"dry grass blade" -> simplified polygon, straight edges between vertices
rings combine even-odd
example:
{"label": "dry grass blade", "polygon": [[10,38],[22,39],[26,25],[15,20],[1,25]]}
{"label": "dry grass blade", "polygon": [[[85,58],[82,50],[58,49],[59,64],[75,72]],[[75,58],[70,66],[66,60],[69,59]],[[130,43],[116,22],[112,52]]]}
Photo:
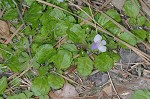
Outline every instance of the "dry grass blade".
{"label": "dry grass blade", "polygon": [[8,44],[13,38],[22,28],[24,25],[23,23],[14,33],[11,37],[7,39],[7,41],[3,44]]}
{"label": "dry grass blade", "polygon": [[65,76],[53,71],[53,73],[54,73],[62,77],[68,81],[77,85],[81,86],[81,85],[69,78]]}
{"label": "dry grass blade", "polygon": [[[18,78],[20,78],[22,76],[31,69],[32,65],[31,67],[29,67],[17,76],[16,74],[16,77],[14,79],[9,82],[9,85],[11,83]],[[10,78],[9,77],[9,79],[10,79]]]}
{"label": "dry grass blade", "polygon": [[67,35],[66,35],[60,39],[54,46],[55,48],[59,48],[64,42],[65,44],[65,42],[67,39]]}
{"label": "dry grass blade", "polygon": [[112,86],[118,99],[121,99],[119,95],[118,96],[118,92],[117,92],[112,80],[109,72],[107,72],[109,78]]}
{"label": "dry grass blade", "polygon": [[108,0],[98,9],[102,9],[112,1],[113,0]]}

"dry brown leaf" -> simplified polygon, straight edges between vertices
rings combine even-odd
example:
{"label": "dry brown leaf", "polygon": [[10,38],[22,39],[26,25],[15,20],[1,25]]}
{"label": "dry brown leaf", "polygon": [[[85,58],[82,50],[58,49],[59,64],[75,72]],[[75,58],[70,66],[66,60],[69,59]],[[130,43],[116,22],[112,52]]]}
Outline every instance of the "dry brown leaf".
{"label": "dry brown leaf", "polygon": [[49,94],[52,99],[77,99],[74,97],[79,97],[79,95],[75,89],[75,87],[68,83],[66,83],[63,88],[62,90],[58,90],[53,93],[52,91],[50,94]]}
{"label": "dry brown leaf", "polygon": [[2,41],[3,40],[7,40],[10,36],[9,27],[7,23],[8,22],[6,22],[2,20],[0,20],[0,40]]}
{"label": "dry brown leaf", "polygon": [[131,99],[133,92],[132,90],[125,88],[127,87],[117,85],[116,88],[117,91],[120,97],[124,99]]}
{"label": "dry brown leaf", "polygon": [[106,93],[108,96],[112,96],[112,87],[110,83],[109,85],[105,87],[102,91]]}

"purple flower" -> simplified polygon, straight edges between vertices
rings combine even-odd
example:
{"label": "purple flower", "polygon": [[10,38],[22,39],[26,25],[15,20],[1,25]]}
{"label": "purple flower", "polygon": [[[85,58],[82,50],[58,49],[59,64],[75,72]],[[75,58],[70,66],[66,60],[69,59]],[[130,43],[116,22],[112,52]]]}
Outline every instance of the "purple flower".
{"label": "purple flower", "polygon": [[91,50],[93,50],[97,49],[102,52],[106,52],[106,48],[105,44],[106,46],[106,41],[101,39],[103,38],[98,34],[94,37],[94,43],[91,48]]}

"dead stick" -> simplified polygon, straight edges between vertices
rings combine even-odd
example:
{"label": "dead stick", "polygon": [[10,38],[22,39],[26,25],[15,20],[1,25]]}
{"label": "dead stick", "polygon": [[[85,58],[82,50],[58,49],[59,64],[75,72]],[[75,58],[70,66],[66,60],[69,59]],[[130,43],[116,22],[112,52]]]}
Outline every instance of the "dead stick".
{"label": "dead stick", "polygon": [[11,37],[7,39],[7,41],[3,44],[8,44],[13,38],[21,29],[24,25],[23,23],[14,33]]}

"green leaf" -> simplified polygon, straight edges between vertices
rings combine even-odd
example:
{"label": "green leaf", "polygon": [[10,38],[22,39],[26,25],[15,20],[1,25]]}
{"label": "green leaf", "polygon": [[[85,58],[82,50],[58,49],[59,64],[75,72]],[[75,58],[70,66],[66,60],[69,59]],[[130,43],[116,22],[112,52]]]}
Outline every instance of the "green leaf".
{"label": "green leaf", "polygon": [[7,81],[7,77],[3,76],[0,80],[0,95],[3,94],[3,93],[7,87],[8,86]]}
{"label": "green leaf", "polygon": [[113,40],[112,40],[106,45],[110,48],[108,49],[116,49],[118,47],[118,43]]}
{"label": "green leaf", "polygon": [[[49,43],[51,39],[47,33],[46,32],[42,34],[37,34],[34,39],[34,42],[40,44],[42,44]],[[41,29],[42,29],[42,28],[41,27]]]}
{"label": "green leaf", "polygon": [[29,46],[29,42],[27,38],[21,38],[21,39],[18,43],[17,41],[17,45],[16,43],[18,49],[23,51],[28,49]]}
{"label": "green leaf", "polygon": [[86,76],[90,75],[93,69],[93,64],[94,64],[90,58],[88,57],[80,57],[82,58],[78,58],[78,61],[77,70],[82,76]]}
{"label": "green leaf", "polygon": [[118,22],[122,21],[121,20],[121,18],[119,14],[116,10],[112,9],[109,10],[105,13],[108,15],[113,19]]}
{"label": "green leaf", "polygon": [[56,24],[55,31],[55,32],[57,36],[62,36],[68,33],[67,32],[68,27],[66,22],[64,21],[60,21]]}
{"label": "green leaf", "polygon": [[37,58],[38,63],[43,63],[47,61],[55,54],[55,50],[52,45],[47,44],[43,44],[45,45],[40,46],[37,51],[35,55],[36,60]]}
{"label": "green leaf", "polygon": [[132,26],[136,26],[137,24],[137,20],[135,18],[131,18],[130,17],[129,22]]}
{"label": "green leaf", "polygon": [[22,93],[18,94],[19,95],[15,98],[27,99],[26,95],[23,93]]}
{"label": "green leaf", "polygon": [[66,16],[64,20],[67,21],[74,23],[76,23],[76,22],[75,18],[71,15],[67,16]]}
{"label": "green leaf", "polygon": [[108,22],[109,22],[109,18],[108,20],[104,15],[100,14],[97,14],[95,17],[99,24],[103,26]]}
{"label": "green leaf", "polygon": [[145,24],[145,26],[150,27],[150,22],[146,21]]}
{"label": "green leaf", "polygon": [[48,94],[49,90],[50,92],[50,87],[49,86],[47,77],[43,76],[38,76],[40,77],[36,77],[33,81],[32,84],[31,89],[33,92],[35,96],[45,95]]}
{"label": "green leaf", "polygon": [[6,11],[3,17],[5,20],[12,20],[17,18],[18,16],[18,12],[16,8],[12,9],[10,9],[6,10]]}
{"label": "green leaf", "polygon": [[114,63],[113,59],[110,57],[108,53],[101,53],[103,54],[99,54],[99,55],[95,57],[95,61],[94,61],[95,63],[95,67],[99,70],[103,72],[107,72],[108,71],[113,67]]}
{"label": "green leaf", "polygon": [[1,5],[6,6],[9,8],[15,8],[15,5],[12,0],[1,0]]}
{"label": "green leaf", "polygon": [[118,62],[121,58],[119,54],[111,52],[110,51],[109,56],[115,61],[113,62]]}
{"label": "green leaf", "polygon": [[125,13],[129,16],[135,18],[137,17],[140,11],[139,8],[138,9],[134,3],[133,4],[131,0],[126,0],[125,4],[124,5]]}
{"label": "green leaf", "polygon": [[29,7],[35,0],[24,0]]}
{"label": "green leaf", "polygon": [[144,25],[146,22],[146,18],[143,16],[141,16],[137,18],[137,24],[140,26]]}
{"label": "green leaf", "polygon": [[106,23],[103,27],[110,31],[110,32],[114,34],[118,34],[122,32],[122,30],[116,25],[110,21],[108,23],[107,21],[107,25]]}
{"label": "green leaf", "polygon": [[[91,13],[89,7],[82,7],[82,8],[85,12],[82,11],[78,11],[78,14],[81,17],[85,19],[88,19],[89,17],[88,15],[91,15]],[[82,22],[83,20],[82,19],[78,18],[78,23]],[[87,15],[87,14],[89,14]],[[86,13],[85,13],[86,12]]]}
{"label": "green leaf", "polygon": [[[137,29],[139,30],[132,30],[133,33],[143,41],[146,39],[148,33],[146,33],[148,32],[142,29]],[[140,40],[137,41],[142,42]]]}
{"label": "green leaf", "polygon": [[[49,33],[54,29],[56,24],[58,23],[58,19],[53,16],[50,16],[51,10],[52,9],[49,9],[44,13],[43,14],[41,17],[40,20],[41,21],[43,26],[41,26],[45,28],[43,29],[48,29],[44,31],[46,32],[47,31]],[[42,31],[41,33],[43,33]]]}
{"label": "green leaf", "polygon": [[[6,66],[8,66],[12,71],[16,72],[20,72],[26,69],[30,66],[29,63],[30,58],[26,52],[19,52],[17,53],[16,54],[11,56],[9,60],[6,62]],[[26,53],[27,56],[24,56],[25,53]]]}
{"label": "green leaf", "polygon": [[8,96],[7,99],[28,99],[24,93],[19,93],[21,94],[16,94],[12,96]]}
{"label": "green leaf", "polygon": [[21,65],[23,65],[19,62],[18,58],[18,54],[17,56],[15,55],[16,56],[13,55],[6,63],[6,64],[12,71],[17,72],[21,70]]}
{"label": "green leaf", "polygon": [[[107,25],[108,22],[112,24],[114,23],[111,22],[110,22],[108,18],[107,18],[102,14],[97,14],[95,17],[95,18],[98,22],[99,24],[103,26],[106,25]],[[116,10],[112,9],[111,9],[107,11],[106,14],[116,21],[119,22],[121,21],[121,18],[119,14]],[[114,24],[114,25],[115,25],[116,24]]]}
{"label": "green leaf", "polygon": [[39,99],[49,99],[49,96],[47,95],[43,95],[45,96],[39,96]]}
{"label": "green leaf", "polygon": [[39,46],[37,43],[32,43],[31,48],[32,55],[33,54],[35,54]]}
{"label": "green leaf", "polygon": [[150,91],[146,90],[139,90],[135,91],[135,92],[132,97],[132,99],[150,99]]}
{"label": "green leaf", "polygon": [[32,27],[35,28],[39,25],[39,19],[42,14],[42,6],[40,5],[36,2],[34,2],[35,3],[31,3],[33,4],[31,5],[29,10],[28,10],[26,14],[25,12],[24,18],[25,22],[29,23],[27,24],[32,24]]}
{"label": "green leaf", "polygon": [[76,43],[86,43],[85,38],[86,40],[86,37],[85,30],[81,28],[82,27],[78,24],[74,24],[70,29],[70,32],[68,32],[69,38],[71,40]]}
{"label": "green leaf", "polygon": [[66,68],[70,67],[72,60],[72,56],[71,52],[70,52],[66,50],[59,50],[56,55],[55,57],[54,64],[56,65],[57,69],[68,69]]}
{"label": "green leaf", "polygon": [[39,68],[39,75],[44,75],[48,74],[49,67],[47,66],[43,66]]}
{"label": "green leaf", "polygon": [[62,88],[65,82],[63,78],[54,74],[50,74],[48,77],[48,81],[49,85],[52,89],[58,89]]}
{"label": "green leaf", "polygon": [[66,16],[63,11],[56,8],[55,8],[51,11],[50,16],[52,16],[59,20],[64,19]]}
{"label": "green leaf", "polygon": [[11,50],[13,49],[9,46],[4,44],[0,44],[0,53],[3,57],[5,59],[10,58],[11,54],[15,53],[14,52],[14,50]]}
{"label": "green leaf", "polygon": [[25,35],[29,36],[30,35],[34,36],[37,32],[35,32],[37,31],[33,29],[32,30],[30,26],[26,26],[25,31]]}
{"label": "green leaf", "polygon": [[62,48],[71,52],[77,52],[78,51],[76,46],[73,44],[66,43],[61,46]]}
{"label": "green leaf", "polygon": [[133,45],[133,46],[137,44],[136,38],[131,34],[130,34],[126,32],[120,34],[119,38],[132,45]]}
{"label": "green leaf", "polygon": [[31,92],[28,90],[27,90],[24,92],[27,97],[29,98],[33,96],[33,92]]}

